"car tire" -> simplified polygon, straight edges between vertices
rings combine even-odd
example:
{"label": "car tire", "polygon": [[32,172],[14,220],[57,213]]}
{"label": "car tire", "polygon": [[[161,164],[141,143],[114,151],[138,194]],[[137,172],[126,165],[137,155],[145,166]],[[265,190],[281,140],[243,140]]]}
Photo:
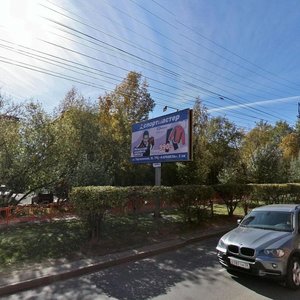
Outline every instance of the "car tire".
{"label": "car tire", "polygon": [[290,260],[289,261],[287,269],[286,282],[287,287],[291,288],[292,289],[299,289],[300,287],[300,258],[296,256],[292,256]]}

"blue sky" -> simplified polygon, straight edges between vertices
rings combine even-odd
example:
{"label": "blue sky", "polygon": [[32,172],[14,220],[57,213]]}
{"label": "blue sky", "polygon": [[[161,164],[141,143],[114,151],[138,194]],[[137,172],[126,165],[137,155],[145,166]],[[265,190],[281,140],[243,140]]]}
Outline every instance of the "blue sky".
{"label": "blue sky", "polygon": [[238,125],[248,129],[254,126],[254,122],[263,119],[272,124],[281,119],[293,124],[296,122],[297,104],[300,99],[300,2],[295,0],[104,0],[74,1],[68,0],[0,0],[0,80],[1,92],[11,96],[16,100],[32,98],[40,101],[50,113],[72,86],[76,86],[82,94],[96,101],[97,97],[114,88],[130,70],[141,72],[146,78],[150,86],[150,93],[158,105],[150,116],[154,117],[174,111],[170,108],[164,113],[162,108],[166,105],[180,109],[192,107],[194,99],[199,96],[212,114],[226,116]]}

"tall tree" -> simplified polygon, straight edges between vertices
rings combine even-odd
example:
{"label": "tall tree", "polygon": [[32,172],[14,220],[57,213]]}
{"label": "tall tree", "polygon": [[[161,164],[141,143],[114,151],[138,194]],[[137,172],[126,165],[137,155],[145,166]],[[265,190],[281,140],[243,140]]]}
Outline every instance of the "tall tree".
{"label": "tall tree", "polygon": [[54,142],[54,137],[50,130],[51,119],[44,111],[39,103],[30,102],[23,106],[22,118],[13,118],[1,117],[1,126],[6,128],[2,132],[4,135],[2,140],[3,144],[0,151],[1,161],[1,168],[2,182],[15,192],[31,192],[48,185],[51,175],[50,164],[52,153],[52,146]]}
{"label": "tall tree", "polygon": [[193,121],[192,136],[193,144],[192,151],[193,161],[185,163],[178,163],[177,165],[179,182],[183,184],[205,184],[211,165],[212,156],[208,148],[208,141],[207,137],[208,129],[208,122],[209,118],[207,110],[198,96],[195,101],[193,109]]}
{"label": "tall tree", "polygon": [[230,168],[235,167],[240,159],[240,154],[239,150],[243,136],[243,132],[233,123],[226,118],[222,117],[217,117],[209,119],[208,130],[208,135],[209,151],[212,156],[211,165],[208,181],[211,184],[218,183],[218,177],[221,171],[225,168]]}
{"label": "tall tree", "polygon": [[144,166],[132,166],[129,160],[130,155],[131,133],[131,124],[146,120],[153,109],[155,104],[148,91],[148,83],[143,79],[141,74],[136,72],[130,72],[124,80],[111,92],[99,97],[99,120],[103,135],[104,145],[102,152],[106,162],[106,171],[111,177],[111,184],[118,185],[136,184],[132,180],[133,172],[146,167]]}
{"label": "tall tree", "polygon": [[246,134],[242,142],[242,146],[241,148],[242,152],[242,156],[245,162],[246,162],[253,158],[255,151],[260,148],[263,148],[268,144],[272,142],[272,131],[273,127],[269,124],[263,121],[258,122],[260,123],[256,123],[256,126],[250,131]]}
{"label": "tall tree", "polygon": [[300,154],[298,154],[298,156],[294,158],[293,157],[290,164],[289,177],[289,181],[292,182],[300,182]]}
{"label": "tall tree", "polygon": [[59,106],[58,113],[52,125],[52,129],[55,134],[55,160],[56,162],[52,171],[56,174],[57,180],[55,183],[55,189],[61,194],[66,194],[69,187],[79,185],[99,185],[108,183],[108,179],[104,169],[103,159],[101,155],[101,149],[103,145],[101,137],[101,131],[98,119],[98,113],[97,106],[92,103],[81,95],[74,87],[67,94]]}
{"label": "tall tree", "polygon": [[294,132],[292,132],[283,137],[280,144],[279,143],[279,148],[281,149],[284,158],[290,160],[297,157],[300,150],[300,138],[298,134]]}
{"label": "tall tree", "polygon": [[250,182],[257,183],[271,183],[286,182],[287,176],[286,167],[282,158],[282,153],[278,147],[274,144],[270,143],[265,146],[266,147],[261,147],[256,150],[253,155],[250,159],[248,163],[248,174]]}

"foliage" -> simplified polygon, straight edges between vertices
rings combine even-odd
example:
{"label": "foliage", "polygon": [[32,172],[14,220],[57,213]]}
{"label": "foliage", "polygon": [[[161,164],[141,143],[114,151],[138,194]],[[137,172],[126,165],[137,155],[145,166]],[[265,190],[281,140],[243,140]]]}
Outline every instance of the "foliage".
{"label": "foliage", "polygon": [[[153,109],[155,104],[148,91],[148,83],[143,79],[141,74],[136,72],[129,72],[126,78],[111,92],[99,97],[99,123],[101,127],[102,137],[104,142],[102,148],[102,156],[106,164],[106,170],[110,175],[111,180],[110,184],[122,186],[136,184],[133,180],[135,171],[142,167],[132,165],[129,160],[131,141],[131,124],[138,122],[143,121],[148,119],[149,114]],[[148,171],[143,167],[147,177]],[[145,175],[140,173],[141,176]]]}
{"label": "foliage", "polygon": [[293,159],[297,157],[300,149],[300,142],[299,135],[295,133],[291,133],[283,137],[279,146],[283,154],[283,157],[286,159]]}
{"label": "foliage", "polygon": [[285,164],[282,158],[282,154],[280,150],[276,146],[272,144],[268,144],[264,147],[258,148],[253,154],[251,158],[249,159],[248,164],[248,171],[249,181],[255,183],[266,183],[285,182],[287,179],[287,172]]}
{"label": "foliage", "polygon": [[118,187],[104,186],[102,187],[79,187],[72,190],[70,197],[75,209],[81,218],[88,226],[90,234],[90,238],[95,239],[99,239],[101,235],[101,224],[107,214],[117,208],[123,212],[125,207],[129,202],[133,208],[133,212],[138,211],[139,207],[144,205],[147,201],[154,203],[156,199],[160,198],[164,201],[174,204],[181,210],[188,221],[192,221],[192,211],[195,211],[199,222],[210,205],[210,200],[213,195],[213,189],[208,186],[176,186],[172,187],[156,186],[144,186]]}
{"label": "foliage", "polygon": [[99,239],[101,231],[101,226],[105,213],[110,209],[117,207],[123,206],[126,199],[125,191],[123,189],[109,186],[102,187],[86,186],[88,187],[74,188],[71,193],[70,198],[78,214],[87,225],[89,230],[89,234],[91,239]]}
{"label": "foliage", "polygon": [[29,193],[39,188],[46,187],[51,180],[53,175],[51,171],[52,161],[54,153],[52,149],[54,142],[54,136],[51,130],[51,119],[44,111],[39,103],[31,102],[23,105],[22,118],[1,118],[0,122],[3,129],[3,146],[0,150],[0,169],[1,182],[7,186],[11,190],[15,192],[24,192],[25,190]]}
{"label": "foliage", "polygon": [[292,159],[290,164],[289,177],[289,181],[292,182],[300,182],[300,153],[299,153],[297,158]]}
{"label": "foliage", "polygon": [[159,197],[160,197],[166,200],[170,197],[170,188],[161,186],[162,187],[154,186],[116,187],[108,186],[90,186],[86,187],[78,187],[73,189],[71,193],[70,198],[78,214],[88,226],[91,239],[99,239],[101,235],[101,226],[105,216],[109,212],[113,209],[117,208],[122,210],[129,201],[132,202],[133,210],[137,209],[141,201],[153,201]]}
{"label": "foliage", "polygon": [[[6,185],[12,200],[19,193],[27,194],[44,190],[52,191],[58,198],[66,199],[71,188],[75,186],[97,186],[101,185],[126,186],[153,185],[154,171],[150,164],[138,165],[130,163],[131,124],[147,120],[154,107],[155,103],[148,90],[148,84],[141,74],[136,72],[129,72],[122,82],[111,91],[99,97],[99,102],[94,103],[74,88],[69,91],[59,105],[54,114],[47,113],[39,102],[27,101],[17,105],[8,98],[0,94],[0,185]],[[300,125],[299,121],[294,128],[288,123],[280,121],[272,125],[262,121],[246,133],[225,117],[211,117],[198,96],[193,106],[193,127],[192,161],[162,164],[162,181],[164,185],[173,186],[179,185],[226,184],[300,182],[299,144],[300,136]],[[2,198],[3,205],[7,205],[10,200]]]}
{"label": "foliage", "polygon": [[252,194],[252,199],[259,199],[259,201],[263,201],[266,205],[270,204],[289,203],[297,203],[300,192],[300,184],[299,184],[293,183],[295,184],[256,184],[252,185],[253,189]]}
{"label": "foliage", "polygon": [[218,179],[221,184],[243,183],[247,183],[248,178],[247,177],[247,173],[246,166],[242,163],[239,161],[229,166],[225,167],[219,172]]}
{"label": "foliage", "polygon": [[[208,115],[206,107],[202,103],[200,98],[196,98],[195,103],[193,109],[193,126],[192,130],[193,138],[193,145],[192,150],[193,162],[183,163],[177,163],[178,180],[175,184],[205,184],[210,168],[210,163],[212,159],[212,156],[208,149],[207,133],[208,125]],[[169,175],[166,176],[174,176],[174,171]]]}
{"label": "foliage", "polygon": [[223,200],[226,205],[229,217],[230,216],[232,216],[238,204],[238,203],[243,202],[245,205],[247,200],[250,195],[251,190],[251,186],[250,185],[240,184],[217,184],[219,185],[214,185],[213,187],[215,191],[222,200]]}
{"label": "foliage", "polygon": [[81,185],[96,185],[107,184],[109,179],[105,172],[105,168],[100,150],[103,144],[100,127],[98,121],[97,108],[80,94],[73,88],[67,94],[65,98],[60,105],[60,110],[52,125],[52,130],[55,135],[55,163],[51,171],[56,176],[56,180],[52,188],[59,193],[63,198],[67,197],[68,191],[72,186]]}
{"label": "foliage", "polygon": [[176,186],[172,187],[173,192],[171,199],[171,203],[173,203],[178,207],[185,217],[185,221],[192,222],[192,216],[193,212],[196,212],[198,222],[207,214],[207,210],[211,204],[210,200],[211,200],[213,195],[213,191],[212,187],[208,186],[194,185],[182,185],[180,186]]}
{"label": "foliage", "polygon": [[209,145],[208,150],[212,157],[211,160],[210,173],[209,171],[207,183],[212,184],[218,183],[218,177],[223,168],[236,166],[240,158],[239,148],[243,137],[243,133],[234,123],[230,122],[227,118],[221,117],[215,117],[210,120],[208,130],[208,143]]}

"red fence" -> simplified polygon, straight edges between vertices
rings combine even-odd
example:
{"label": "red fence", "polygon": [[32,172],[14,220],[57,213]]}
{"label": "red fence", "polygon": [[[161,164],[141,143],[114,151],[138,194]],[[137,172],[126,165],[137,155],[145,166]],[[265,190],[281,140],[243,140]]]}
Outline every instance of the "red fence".
{"label": "red fence", "polygon": [[0,208],[0,225],[6,224],[7,225],[14,223],[18,223],[27,222],[51,220],[55,218],[64,218],[71,217],[75,216],[73,206],[69,203],[50,203],[52,204],[36,205],[12,206]]}

